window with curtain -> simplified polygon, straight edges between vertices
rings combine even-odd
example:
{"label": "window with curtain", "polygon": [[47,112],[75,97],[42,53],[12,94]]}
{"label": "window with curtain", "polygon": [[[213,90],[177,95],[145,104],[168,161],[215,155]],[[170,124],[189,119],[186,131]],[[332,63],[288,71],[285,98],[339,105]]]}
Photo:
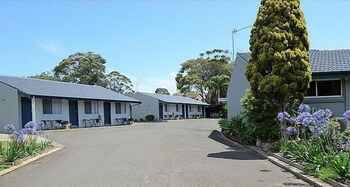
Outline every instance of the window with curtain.
{"label": "window with curtain", "polygon": [[62,114],[62,99],[53,99],[52,102],[52,113],[55,114]]}
{"label": "window with curtain", "polygon": [[115,108],[116,114],[121,114],[121,103],[115,103]]}
{"label": "window with curtain", "polygon": [[92,102],[90,101],[85,101],[84,104],[84,108],[85,114],[92,114]]}
{"label": "window with curtain", "polygon": [[43,108],[43,114],[51,114],[53,113],[52,108],[52,99],[44,99],[42,100]]}

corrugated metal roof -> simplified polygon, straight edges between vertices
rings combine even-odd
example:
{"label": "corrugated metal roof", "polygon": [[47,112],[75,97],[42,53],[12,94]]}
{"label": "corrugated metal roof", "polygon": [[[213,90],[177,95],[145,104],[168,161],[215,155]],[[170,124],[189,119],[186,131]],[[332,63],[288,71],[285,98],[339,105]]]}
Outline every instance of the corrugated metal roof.
{"label": "corrugated metal roof", "polygon": [[[342,49],[338,50],[310,50],[310,63],[312,67],[312,72],[315,73],[324,73],[345,72],[350,72],[350,49]],[[238,53],[237,56],[244,60],[248,62],[250,58],[250,53]]]}
{"label": "corrugated metal roof", "polygon": [[36,96],[56,97],[69,98],[90,99],[103,100],[118,101],[133,102],[137,103],[141,102],[136,99],[129,97],[113,91],[99,86],[78,84],[62,82],[44,80],[28,78],[24,78],[5,76],[0,76],[0,82],[1,82],[17,89],[26,94]]}
{"label": "corrugated metal roof", "polygon": [[200,101],[187,97],[179,96],[165,95],[152,93],[148,93],[140,92],[140,93],[157,99],[164,102],[169,103],[177,103],[186,104],[203,105],[208,105],[207,103]]}

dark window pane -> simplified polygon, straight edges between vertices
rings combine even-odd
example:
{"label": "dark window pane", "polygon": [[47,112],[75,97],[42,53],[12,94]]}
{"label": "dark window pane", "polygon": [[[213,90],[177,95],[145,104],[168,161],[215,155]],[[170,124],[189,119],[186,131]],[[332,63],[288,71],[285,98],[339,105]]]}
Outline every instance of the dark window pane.
{"label": "dark window pane", "polygon": [[43,114],[52,114],[52,100],[50,99],[44,99],[42,100],[43,104]]}
{"label": "dark window pane", "polygon": [[197,106],[198,108],[198,112],[201,112],[201,109],[199,105]]}
{"label": "dark window pane", "polygon": [[91,114],[92,112],[92,106],[91,101],[85,101],[85,108],[84,106],[85,110],[85,114]]}
{"label": "dark window pane", "polygon": [[315,81],[312,81],[310,84],[310,86],[307,92],[306,96],[316,96],[316,85]]}
{"label": "dark window pane", "polygon": [[341,80],[331,80],[329,81],[317,81],[317,86],[318,96],[337,96],[341,95]]}
{"label": "dark window pane", "polygon": [[115,107],[116,105],[116,114],[121,114],[121,103],[116,103]]}
{"label": "dark window pane", "polygon": [[166,103],[165,106],[165,112],[168,112],[168,107]]}

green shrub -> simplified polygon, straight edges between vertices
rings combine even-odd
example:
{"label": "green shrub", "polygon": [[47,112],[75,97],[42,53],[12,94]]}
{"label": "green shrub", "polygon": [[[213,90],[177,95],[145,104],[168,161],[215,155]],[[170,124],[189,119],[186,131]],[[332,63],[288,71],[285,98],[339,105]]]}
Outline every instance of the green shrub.
{"label": "green shrub", "polygon": [[[249,125],[249,127],[254,129],[254,136],[265,142],[272,142],[280,139],[280,130],[279,125],[276,118],[277,111],[267,103],[257,99],[253,95],[249,89],[241,100],[242,112],[242,116],[244,123]],[[268,112],[261,112],[263,111],[270,111]]]}
{"label": "green shrub", "polygon": [[151,122],[149,121],[154,121],[155,120],[155,116],[150,114],[151,115],[146,115],[145,118],[146,121]]}
{"label": "green shrub", "polygon": [[229,120],[220,120],[219,123],[220,127],[225,135],[231,137],[238,139],[241,143],[250,144],[254,144],[256,139],[254,133],[255,133],[254,128],[250,127],[247,123],[244,122],[244,118],[243,118],[239,115],[238,115]]}
{"label": "green shrub", "polygon": [[330,166],[335,172],[338,176],[344,179],[349,180],[350,180],[350,154],[349,152],[345,152],[343,153],[337,154],[332,160]]}

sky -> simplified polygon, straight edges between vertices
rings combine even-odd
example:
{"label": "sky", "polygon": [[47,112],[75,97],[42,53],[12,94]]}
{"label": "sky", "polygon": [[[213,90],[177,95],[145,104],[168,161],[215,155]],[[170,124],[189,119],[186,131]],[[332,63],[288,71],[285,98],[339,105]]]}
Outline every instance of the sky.
{"label": "sky", "polygon": [[[107,72],[116,70],[130,77],[134,84],[136,91],[143,91],[152,92],[158,87],[168,88],[171,93],[176,93],[176,86],[175,77],[183,62],[188,59],[198,57],[200,53],[208,49],[219,48],[232,50],[231,35],[232,28],[240,28],[254,23],[260,1],[256,0],[137,0],[124,1],[90,0],[24,1],[2,0],[0,6],[0,75],[23,76],[28,76],[51,70],[63,59],[76,52],[94,52],[99,54],[107,60]],[[305,13],[310,39],[311,49],[339,49],[350,48],[350,0],[302,0],[302,7]],[[249,48],[249,41],[250,29],[235,34],[235,40],[236,46],[235,50],[239,52],[247,52]]]}

